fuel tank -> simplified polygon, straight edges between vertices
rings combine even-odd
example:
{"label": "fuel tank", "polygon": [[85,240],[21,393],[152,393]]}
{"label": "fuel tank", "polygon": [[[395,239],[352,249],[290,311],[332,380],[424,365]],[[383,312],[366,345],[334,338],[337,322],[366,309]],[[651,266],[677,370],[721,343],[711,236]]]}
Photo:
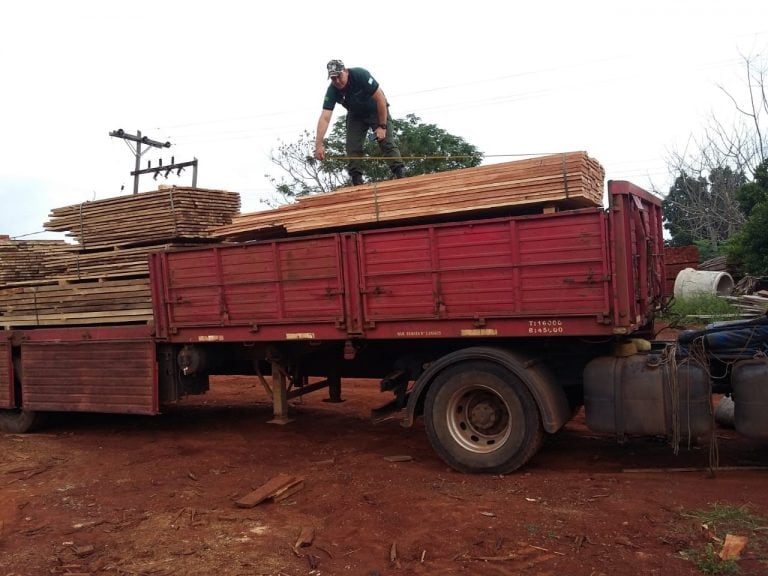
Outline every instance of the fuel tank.
{"label": "fuel tank", "polygon": [[759,358],[737,361],[732,368],[731,379],[734,403],[734,426],[737,432],[749,438],[768,440],[768,358]]}
{"label": "fuel tank", "polygon": [[680,438],[695,438],[703,435],[710,430],[712,418],[711,397],[709,378],[706,369],[691,359],[685,359],[678,363],[670,360],[675,354],[667,354],[662,350],[622,357],[606,356],[594,359],[585,367],[584,376],[585,413],[587,426],[594,431],[633,435],[661,435],[673,437],[677,429]]}

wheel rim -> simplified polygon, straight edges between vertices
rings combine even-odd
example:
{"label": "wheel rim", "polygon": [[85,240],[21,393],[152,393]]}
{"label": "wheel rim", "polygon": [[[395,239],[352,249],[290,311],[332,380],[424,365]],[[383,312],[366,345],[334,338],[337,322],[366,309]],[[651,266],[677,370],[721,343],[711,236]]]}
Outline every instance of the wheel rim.
{"label": "wheel rim", "polygon": [[467,450],[476,453],[490,453],[500,448],[510,438],[511,428],[510,409],[505,400],[490,388],[475,386],[466,386],[456,391],[450,399],[448,414],[448,429],[455,441]]}

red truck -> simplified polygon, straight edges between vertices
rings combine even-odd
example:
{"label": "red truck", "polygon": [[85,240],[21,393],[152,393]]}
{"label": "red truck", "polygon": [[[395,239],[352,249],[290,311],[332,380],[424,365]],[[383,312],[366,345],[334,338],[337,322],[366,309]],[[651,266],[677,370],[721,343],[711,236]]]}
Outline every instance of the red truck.
{"label": "red truck", "polygon": [[505,473],[523,466],[539,449],[546,434],[556,433],[582,405],[592,429],[620,434],[699,435],[710,429],[711,391],[707,368],[691,358],[676,363],[668,347],[658,344],[638,354],[635,338],[652,339],[653,318],[665,299],[661,201],[628,182],[613,181],[608,184],[609,207],[358,230],[153,252],[149,260],[154,322],[148,325],[16,329],[0,332],[0,427],[18,433],[32,428],[47,411],[83,411],[157,415],[165,404],[208,390],[210,375],[248,374],[258,378],[272,396],[274,422],[288,422],[288,399],[327,387],[330,401],[340,401],[344,378],[375,378],[395,399],[373,412],[377,418],[390,411],[407,427],[423,416],[428,438],[439,456],[458,471]]}

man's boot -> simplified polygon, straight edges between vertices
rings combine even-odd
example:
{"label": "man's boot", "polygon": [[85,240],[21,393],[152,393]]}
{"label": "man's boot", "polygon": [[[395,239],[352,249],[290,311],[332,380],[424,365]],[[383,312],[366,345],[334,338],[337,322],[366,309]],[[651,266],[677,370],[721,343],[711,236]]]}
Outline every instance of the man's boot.
{"label": "man's boot", "polygon": [[398,165],[393,171],[393,175],[395,179],[397,179],[404,178],[406,174],[405,173],[405,166],[403,165]]}
{"label": "man's boot", "polygon": [[350,174],[352,182],[352,185],[355,186],[364,184],[364,182],[362,174],[356,172]]}

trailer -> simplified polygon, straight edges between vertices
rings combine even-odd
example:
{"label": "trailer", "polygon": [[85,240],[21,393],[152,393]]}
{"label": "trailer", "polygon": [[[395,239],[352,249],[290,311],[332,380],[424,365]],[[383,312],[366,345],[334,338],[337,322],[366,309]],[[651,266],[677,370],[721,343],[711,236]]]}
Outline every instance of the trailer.
{"label": "trailer", "polygon": [[289,400],[324,388],[330,401],[342,401],[342,382],[348,378],[372,378],[395,398],[372,411],[375,418],[396,417],[406,428],[422,417],[431,446],[448,465],[462,472],[508,473],[525,465],[540,448],[546,434],[555,434],[584,405],[589,428],[610,433],[696,437],[710,431],[712,390],[707,363],[694,353],[679,359],[675,346],[652,342],[654,317],[666,300],[661,205],[659,199],[627,181],[608,182],[609,206],[592,208],[334,231],[320,234],[158,251],[149,256],[154,321],[150,324],[19,329],[0,333],[0,427],[18,433],[32,429],[49,411],[160,414],[164,405],[207,391],[212,375],[246,374],[258,379],[272,398],[274,424],[290,422]]}

